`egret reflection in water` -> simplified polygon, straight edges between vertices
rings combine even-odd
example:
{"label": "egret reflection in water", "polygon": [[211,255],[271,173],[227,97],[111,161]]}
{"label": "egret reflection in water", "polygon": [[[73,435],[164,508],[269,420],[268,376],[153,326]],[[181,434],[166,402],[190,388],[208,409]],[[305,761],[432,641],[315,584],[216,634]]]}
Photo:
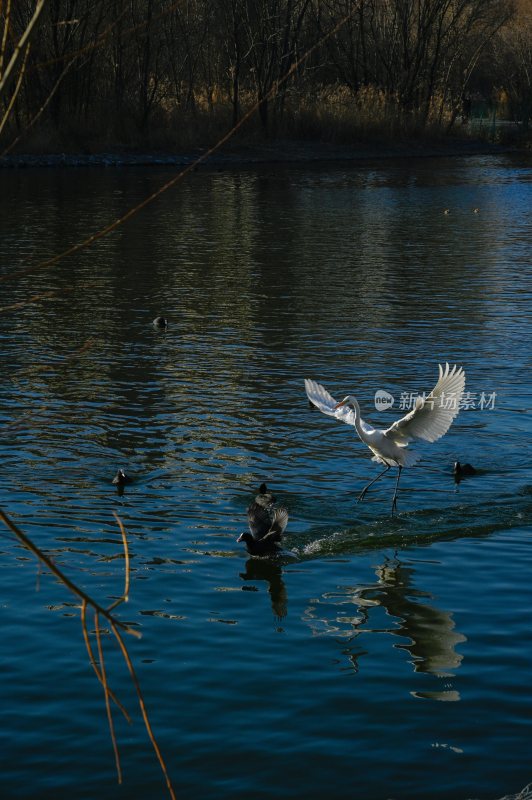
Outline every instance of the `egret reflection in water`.
{"label": "egret reflection in water", "polygon": [[[363,586],[340,586],[312,601],[305,615],[306,620],[317,633],[346,637],[358,637],[367,633],[377,634],[385,632],[409,641],[394,645],[411,653],[414,671],[428,673],[439,678],[454,676],[452,670],[459,669],[463,656],[455,651],[456,646],[466,640],[465,636],[455,630],[455,624],[451,613],[437,608],[428,602],[434,599],[432,594],[413,587],[414,568],[410,562],[406,564],[395,555],[375,568],[376,583]],[[372,625],[372,610],[377,607],[383,608],[387,615],[396,621],[384,629]]]}

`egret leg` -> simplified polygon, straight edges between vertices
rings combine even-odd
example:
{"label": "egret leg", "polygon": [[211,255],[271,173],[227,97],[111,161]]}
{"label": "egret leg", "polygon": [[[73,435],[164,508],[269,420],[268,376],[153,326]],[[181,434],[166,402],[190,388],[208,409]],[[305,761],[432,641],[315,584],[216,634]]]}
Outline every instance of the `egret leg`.
{"label": "egret leg", "polygon": [[392,504],[392,516],[397,510],[397,496],[400,477],[401,476],[402,466],[398,465],[398,473],[394,494]]}
{"label": "egret leg", "polygon": [[387,465],[385,469],[374,479],[364,487],[362,491],[357,500],[358,503],[363,499],[369,488],[378,480],[390,469],[390,465]]}

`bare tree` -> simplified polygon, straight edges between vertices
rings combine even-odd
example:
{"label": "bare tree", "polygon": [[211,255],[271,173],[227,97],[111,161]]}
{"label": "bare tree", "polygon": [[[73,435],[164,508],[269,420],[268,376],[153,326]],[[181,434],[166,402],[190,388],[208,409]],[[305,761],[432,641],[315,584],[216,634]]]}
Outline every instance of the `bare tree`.
{"label": "bare tree", "polygon": [[[525,119],[530,112],[530,28],[531,0],[516,0],[519,21],[512,24],[513,0],[220,0],[216,3],[203,0],[0,0],[0,95],[4,120],[11,118],[21,130],[39,116],[60,139],[70,138],[72,144],[114,135],[117,145],[132,141],[131,130],[148,142],[152,131],[170,117],[178,130],[194,117],[201,132],[220,110],[236,124],[242,117],[243,98],[257,101],[260,126],[267,135],[281,131],[293,107],[289,99],[324,98],[338,89],[342,98],[352,94],[354,116],[379,97],[396,123],[407,129],[424,127],[434,121],[450,127],[459,113],[464,97],[481,77],[488,94],[497,86],[506,91],[514,108],[522,108]],[[291,69],[306,50],[313,54],[298,70]],[[33,36],[39,19],[39,36]],[[326,36],[338,26],[335,37]]]}
{"label": "bare tree", "polygon": [[[47,0],[38,0],[31,16],[25,23],[18,34],[15,30],[14,40],[13,37],[11,12],[12,8],[10,0],[6,1],[5,8],[1,8],[2,14],[0,18],[3,24],[3,31],[0,49],[0,100],[4,99],[13,80],[17,77],[22,63],[27,56],[32,39],[35,35],[38,23],[45,6]],[[15,41],[10,54],[9,49],[12,41]]]}
{"label": "bare tree", "polygon": [[494,60],[485,66],[492,71],[494,63],[496,68],[496,78],[499,85],[507,94],[512,118],[520,120],[523,124],[523,129],[528,130],[532,109],[532,0],[521,0],[514,18],[502,28],[494,43],[490,53]]}

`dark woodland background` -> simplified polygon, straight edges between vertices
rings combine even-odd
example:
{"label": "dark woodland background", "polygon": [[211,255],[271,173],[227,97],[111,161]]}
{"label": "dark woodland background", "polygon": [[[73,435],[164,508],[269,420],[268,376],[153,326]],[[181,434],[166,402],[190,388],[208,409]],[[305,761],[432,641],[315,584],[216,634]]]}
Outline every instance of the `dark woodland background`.
{"label": "dark woodland background", "polygon": [[[474,118],[515,121],[512,131],[527,132],[532,90],[532,0],[263,0],[47,0],[20,70],[16,100],[12,102],[13,89],[2,98],[4,122],[1,143],[4,147],[19,136],[18,150],[92,152],[105,148],[177,150],[208,145],[238,121],[246,110],[258,103],[256,114],[242,135],[248,139],[284,137],[345,142],[465,133]],[[35,10],[35,0],[0,0],[0,27],[5,65]],[[311,54],[283,81],[289,70],[312,47]],[[325,35],[345,19],[336,34],[324,40]]]}

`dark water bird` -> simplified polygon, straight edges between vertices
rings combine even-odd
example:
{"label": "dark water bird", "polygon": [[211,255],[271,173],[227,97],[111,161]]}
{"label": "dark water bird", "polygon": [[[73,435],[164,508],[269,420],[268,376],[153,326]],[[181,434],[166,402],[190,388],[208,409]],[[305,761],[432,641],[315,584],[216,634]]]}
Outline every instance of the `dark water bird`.
{"label": "dark water bird", "polygon": [[238,537],[237,542],[244,542],[249,553],[256,556],[273,555],[282,551],[280,545],[282,539],[282,535],[287,525],[288,519],[288,511],[284,508],[263,508],[257,505],[251,516],[248,510],[248,521],[250,532],[244,532]]}
{"label": "dark water bird", "polygon": [[124,470],[120,468],[117,472],[115,476],[112,481],[112,484],[121,487],[132,482],[132,479],[126,474]]}
{"label": "dark water bird", "polygon": [[163,329],[167,327],[168,326],[168,322],[166,318],[162,316],[157,316],[153,321],[153,326],[156,328]]}
{"label": "dark water bird", "polygon": [[455,482],[459,483],[462,478],[472,476],[478,473],[477,471],[470,463],[462,464],[457,460],[454,464],[453,471]]}
{"label": "dark water bird", "polygon": [[249,553],[253,555],[262,555],[273,554],[280,551],[279,545],[288,521],[288,511],[283,508],[275,508],[276,497],[268,489],[266,484],[262,483],[254,500],[248,507],[247,511],[249,531],[241,534],[236,542],[244,542]]}
{"label": "dark water bird", "polygon": [[257,506],[261,508],[270,508],[275,504],[276,498],[268,489],[266,483],[261,483],[257,494],[252,504],[248,508],[248,518],[250,513],[252,513],[254,507]]}
{"label": "dark water bird", "polygon": [[410,442],[418,438],[432,443],[445,435],[459,411],[459,402],[465,387],[465,374],[462,368],[455,366],[451,369],[447,363],[444,370],[439,364],[439,380],[427,397],[418,396],[413,409],[386,429],[375,429],[361,419],[359,405],[355,397],[348,395],[339,403],[330,395],[324,387],[312,380],[305,380],[305,387],[308,399],[316,405],[323,413],[354,426],[360,439],[366,444],[373,454],[372,460],[385,466],[385,470],[364,487],[358,499],[362,500],[369,488],[393,466],[399,467],[392,503],[392,515],[396,510],[399,481],[403,467],[410,467],[418,461],[420,456],[408,449]]}

